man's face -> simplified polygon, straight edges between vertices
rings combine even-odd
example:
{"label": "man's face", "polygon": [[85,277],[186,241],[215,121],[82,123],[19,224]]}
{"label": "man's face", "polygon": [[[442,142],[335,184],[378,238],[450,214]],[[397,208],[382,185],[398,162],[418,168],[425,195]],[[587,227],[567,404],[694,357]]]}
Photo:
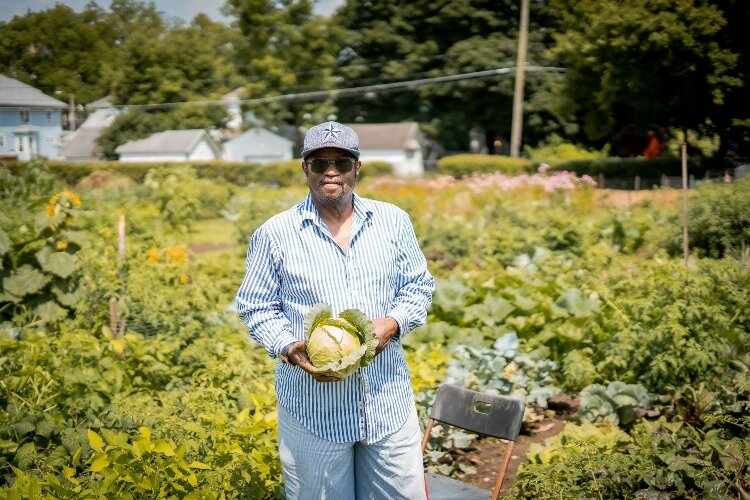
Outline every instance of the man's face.
{"label": "man's face", "polygon": [[[360,162],[355,160],[351,154],[343,150],[335,148],[323,148],[312,153],[303,161],[302,168],[306,175],[309,188],[314,200],[319,204],[325,206],[336,206],[350,201],[352,194],[361,166]],[[350,158],[355,161],[353,167],[347,172],[340,171],[332,161],[320,168],[315,169],[309,164],[315,159],[334,160],[338,158]]]}

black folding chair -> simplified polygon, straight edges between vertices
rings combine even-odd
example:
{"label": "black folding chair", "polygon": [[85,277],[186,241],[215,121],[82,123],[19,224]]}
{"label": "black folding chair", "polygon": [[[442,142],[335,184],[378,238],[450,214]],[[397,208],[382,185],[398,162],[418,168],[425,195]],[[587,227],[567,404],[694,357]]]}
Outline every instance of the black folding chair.
{"label": "black folding chair", "polygon": [[499,496],[515,443],[519,435],[524,413],[524,402],[520,399],[482,393],[466,389],[450,384],[443,384],[439,388],[426,426],[422,444],[422,453],[424,454],[435,420],[477,434],[499,438],[507,441],[501,466],[492,492],[478,488],[463,482],[444,476],[431,473],[425,473],[426,486],[429,500],[470,500],[489,499],[496,500]]}

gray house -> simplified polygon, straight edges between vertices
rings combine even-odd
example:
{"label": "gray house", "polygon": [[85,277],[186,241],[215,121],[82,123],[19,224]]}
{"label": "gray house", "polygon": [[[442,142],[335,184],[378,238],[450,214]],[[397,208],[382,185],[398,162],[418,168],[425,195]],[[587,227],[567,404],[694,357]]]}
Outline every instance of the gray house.
{"label": "gray house", "polygon": [[189,130],[170,130],[153,134],[147,138],[126,143],[117,147],[115,151],[119,156],[119,161],[124,162],[181,162],[218,160],[221,155],[221,151],[210,136],[202,129],[193,129]]}
{"label": "gray house", "polygon": [[102,98],[86,106],[87,110],[93,111],[86,119],[77,130],[69,134],[63,139],[63,143],[60,149],[60,155],[69,161],[96,161],[101,159],[99,148],[96,141],[101,133],[113,122],[115,118],[120,112],[113,108],[108,98]]}
{"label": "gray house", "polygon": [[254,162],[263,164],[278,161],[284,161],[293,159],[293,141],[278,135],[262,127],[253,127],[236,137],[223,144],[223,159],[227,161],[244,162]]}
{"label": "gray house", "polygon": [[63,102],[48,96],[35,88],[15,79],[0,74],[0,159],[29,160],[34,157],[58,158],[62,132],[62,111],[68,106]]}

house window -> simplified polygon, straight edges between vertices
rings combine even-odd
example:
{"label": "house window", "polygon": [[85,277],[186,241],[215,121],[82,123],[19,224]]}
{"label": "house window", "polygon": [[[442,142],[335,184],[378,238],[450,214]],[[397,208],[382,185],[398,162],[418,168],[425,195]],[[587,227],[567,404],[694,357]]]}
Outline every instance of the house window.
{"label": "house window", "polygon": [[5,136],[2,134],[0,134],[0,148],[4,148],[5,146]]}
{"label": "house window", "polygon": [[409,159],[413,159],[415,154],[416,153],[412,150],[407,150],[406,153],[406,158]]}
{"label": "house window", "polygon": [[20,118],[21,124],[28,124],[29,122],[29,110],[25,109],[21,109],[23,110],[20,110]]}
{"label": "house window", "polygon": [[54,136],[45,136],[44,141],[47,144],[54,144]]}
{"label": "house window", "polygon": [[16,139],[16,149],[18,152],[22,152],[24,151],[23,146],[23,142],[21,138],[19,137],[17,138]]}
{"label": "house window", "polygon": [[51,110],[47,110],[46,113],[47,124],[52,124],[52,112]]}

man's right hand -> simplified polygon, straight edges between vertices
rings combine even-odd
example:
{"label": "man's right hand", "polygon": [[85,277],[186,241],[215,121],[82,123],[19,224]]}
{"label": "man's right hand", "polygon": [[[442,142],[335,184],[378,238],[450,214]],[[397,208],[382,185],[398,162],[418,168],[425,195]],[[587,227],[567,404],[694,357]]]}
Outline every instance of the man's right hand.
{"label": "man's right hand", "polygon": [[305,341],[298,341],[291,345],[287,353],[287,356],[290,362],[298,366],[305,371],[310,374],[313,378],[319,382],[332,382],[339,381],[342,379],[335,377],[333,377],[314,372],[315,367],[312,364],[308,356],[306,348],[307,342]]}

